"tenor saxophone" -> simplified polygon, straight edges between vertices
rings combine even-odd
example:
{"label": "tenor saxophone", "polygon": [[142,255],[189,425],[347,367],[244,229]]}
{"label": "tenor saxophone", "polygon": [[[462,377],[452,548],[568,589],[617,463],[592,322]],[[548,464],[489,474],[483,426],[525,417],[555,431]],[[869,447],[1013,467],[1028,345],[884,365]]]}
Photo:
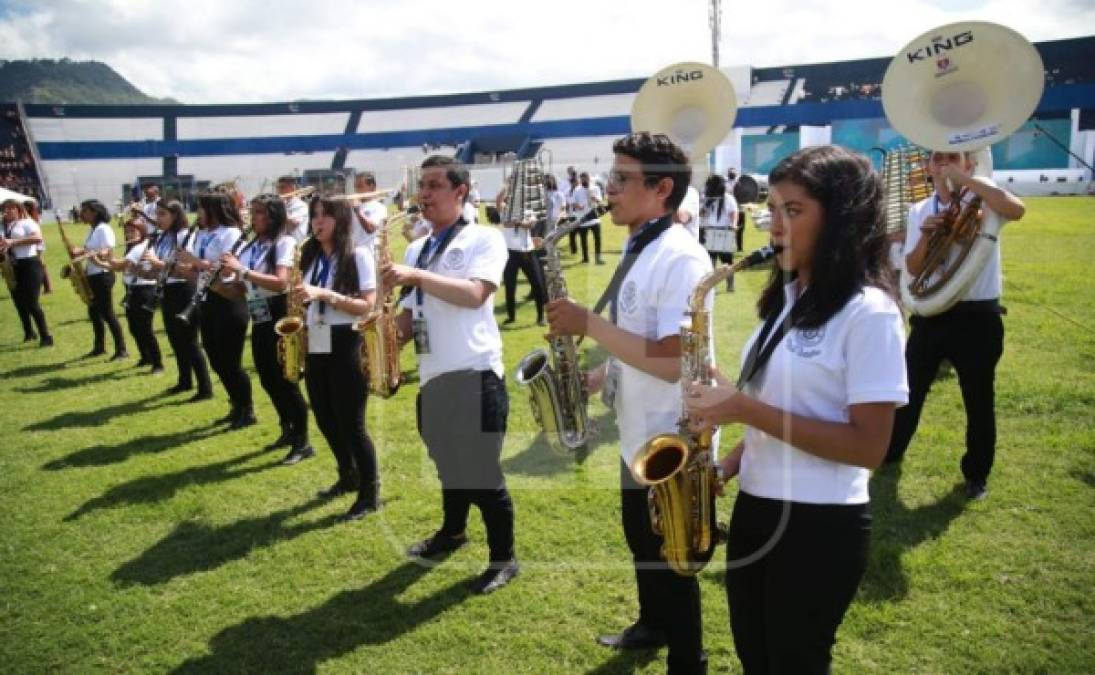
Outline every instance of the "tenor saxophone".
{"label": "tenor saxophone", "polygon": [[[528,386],[532,412],[552,448],[561,454],[578,451],[587,443],[590,432],[588,416],[588,394],[581,376],[575,340],[572,336],[550,336],[548,340],[549,350],[539,348],[525,356],[517,365],[515,379],[518,384]],[[557,245],[560,239],[579,227],[581,223],[574,222],[558,227],[546,236],[541,245],[545,251],[544,270],[549,301],[567,297],[567,289]]]}
{"label": "tenor saxophone", "polygon": [[[690,430],[687,414],[683,410],[678,422],[678,433],[662,433],[648,440],[633,459],[629,468],[639,483],[650,488],[650,515],[654,532],[664,537],[661,554],[673,571],[682,576],[696,575],[710,560],[721,537],[716,523],[715,500],[717,473],[712,445],[713,430],[707,429],[695,434]],[[765,246],[732,265],[722,265],[700,279],[690,298],[688,315],[690,320],[681,327],[681,387],[694,383],[711,384],[710,370],[712,347],[709,334],[710,312],[705,309],[705,300],[709,291],[732,274],[770,259],[776,253],[772,246]]]}
{"label": "tenor saxophone", "polygon": [[275,323],[274,330],[278,336],[277,359],[281,366],[284,379],[296,384],[304,373],[307,341],[303,303],[293,291],[302,283],[303,273],[301,266],[302,249],[310,237],[295,246],[292,268],[287,289],[288,294],[286,315]]}
{"label": "tenor saxophone", "polygon": [[70,261],[61,268],[61,278],[69,280],[78,296],[85,305],[92,306],[94,295],[86,274],[85,261],[88,255],[72,256],[73,248],[65,230],[62,221],[58,218],[58,224],[65,249],[69,255]]}
{"label": "tenor saxophone", "polygon": [[[361,369],[367,378],[370,392],[382,398],[388,398],[396,393],[402,382],[395,302],[392,289],[384,289],[383,297],[378,297],[377,307],[367,316],[354,326],[362,334],[361,357]],[[376,245],[376,267],[378,271],[392,262],[389,238],[389,229],[393,223],[408,217],[407,212],[403,212],[385,221],[379,228]]]}

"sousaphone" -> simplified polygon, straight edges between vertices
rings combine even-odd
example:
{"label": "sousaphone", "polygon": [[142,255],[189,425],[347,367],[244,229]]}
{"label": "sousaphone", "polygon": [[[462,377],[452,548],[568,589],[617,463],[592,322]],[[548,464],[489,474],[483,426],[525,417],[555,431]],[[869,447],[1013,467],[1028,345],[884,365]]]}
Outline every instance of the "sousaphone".
{"label": "sousaphone", "polygon": [[[1038,52],[1024,37],[1009,28],[988,22],[963,22],[944,25],[920,35],[903,48],[890,63],[882,83],[882,101],[887,121],[908,140],[930,151],[975,153],[976,175],[992,176],[990,145],[1004,139],[1021,127],[1035,110],[1044,88],[1044,67]],[[914,313],[924,316],[939,314],[953,306],[971,286],[992,256],[997,254],[999,223],[983,223],[977,212],[980,199],[974,198],[964,212],[957,211],[931,240],[925,270],[914,276],[903,270],[900,283],[903,302]]]}
{"label": "sousaphone", "polygon": [[684,149],[692,162],[696,163],[723,140],[732,128],[737,108],[736,94],[730,81],[721,71],[709,65],[697,62],[682,62],[665,67],[648,79],[641,87],[633,103],[630,120],[632,130],[665,134]]}

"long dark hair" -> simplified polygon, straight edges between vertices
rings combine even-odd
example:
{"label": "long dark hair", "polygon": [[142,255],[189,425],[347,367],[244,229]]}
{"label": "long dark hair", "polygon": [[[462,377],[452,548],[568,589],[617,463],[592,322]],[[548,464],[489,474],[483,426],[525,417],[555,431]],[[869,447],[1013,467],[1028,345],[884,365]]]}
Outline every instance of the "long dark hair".
{"label": "long dark hair", "polygon": [[[262,207],[267,215],[267,228],[263,236],[272,242],[265,257],[264,264],[269,271],[273,271],[276,265],[277,251],[277,242],[283,233],[288,219],[284,200],[280,196],[268,193],[264,193],[257,196],[251,200],[252,213],[256,205]],[[250,247],[260,237],[256,234],[255,238],[245,248]]]}
{"label": "long dark hair", "polygon": [[90,199],[81,202],[80,207],[81,213],[85,208],[94,214],[95,221],[90,224],[94,227],[101,223],[109,223],[111,219],[110,213],[102,202],[96,199]]}
{"label": "long dark hair", "polygon": [[[328,195],[318,195],[310,201],[309,213],[310,219],[316,219],[318,207],[322,206],[323,213],[334,218],[335,222],[332,245],[332,252],[337,265],[331,288],[341,294],[356,295],[359,291],[359,282],[351,230],[352,216],[350,204],[345,199],[333,199]],[[305,244],[301,253],[301,270],[308,270],[323,251],[319,241],[312,237]]]}
{"label": "long dark hair", "polygon": [[169,230],[177,234],[182,230],[189,228],[190,225],[185,208],[181,202],[177,200],[172,200],[165,203],[161,201],[157,205],[157,209],[161,209],[170,213],[172,218]]}
{"label": "long dark hair", "polygon": [[717,221],[721,216],[725,206],[726,180],[720,175],[716,174],[712,174],[705,180],[704,195],[705,199],[704,204],[705,208],[709,211],[715,209],[715,220]]}
{"label": "long dark hair", "polygon": [[210,220],[205,226],[209,228],[215,225],[222,225],[228,227],[239,227],[241,223],[237,206],[231,195],[217,191],[205,191],[198,196],[198,203],[199,209],[203,210]]}
{"label": "long dark hair", "polygon": [[[875,286],[895,297],[887,251],[881,180],[866,157],[837,146],[828,145],[802,149],[782,160],[768,176],[769,185],[787,181],[799,186],[821,204],[824,220],[814,249],[809,286],[795,304],[790,317],[795,328],[817,328],[824,324],[864,287]],[[757,303],[759,317],[766,319],[781,312],[785,301],[783,286],[786,280],[782,271],[776,265]],[[789,278],[796,278],[793,270]]]}

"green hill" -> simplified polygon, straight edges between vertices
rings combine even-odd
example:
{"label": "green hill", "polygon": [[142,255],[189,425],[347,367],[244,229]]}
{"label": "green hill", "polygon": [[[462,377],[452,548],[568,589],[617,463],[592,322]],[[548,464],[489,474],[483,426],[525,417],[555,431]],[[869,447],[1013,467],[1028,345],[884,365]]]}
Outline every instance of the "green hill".
{"label": "green hill", "polygon": [[30,60],[0,60],[0,101],[20,101],[24,103],[65,104],[139,104],[174,103],[173,99],[159,99],[146,95],[106,64],[95,61],[74,61],[67,59],[34,59]]}

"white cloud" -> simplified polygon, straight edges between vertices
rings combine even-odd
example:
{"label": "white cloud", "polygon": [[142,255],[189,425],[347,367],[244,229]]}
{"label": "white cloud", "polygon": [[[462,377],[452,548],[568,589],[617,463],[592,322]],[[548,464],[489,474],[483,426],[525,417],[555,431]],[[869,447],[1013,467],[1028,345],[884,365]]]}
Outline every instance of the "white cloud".
{"label": "white cloud", "polygon": [[[388,97],[500,89],[645,76],[672,62],[711,58],[705,0],[606,2],[571,0],[537,3],[508,0],[438,1],[416,0],[320,0],[287,2],[283,0],[58,0],[54,2],[0,0],[0,57],[96,59],[108,63],[144,92],[192,103]],[[724,3],[722,65],[788,65],[891,55],[919,33],[952,21],[975,19],[1004,22],[1034,41],[1076,36],[1095,23],[1095,3],[1078,0],[968,0],[964,2],[919,0],[891,3],[872,1],[769,0],[755,3]]]}

